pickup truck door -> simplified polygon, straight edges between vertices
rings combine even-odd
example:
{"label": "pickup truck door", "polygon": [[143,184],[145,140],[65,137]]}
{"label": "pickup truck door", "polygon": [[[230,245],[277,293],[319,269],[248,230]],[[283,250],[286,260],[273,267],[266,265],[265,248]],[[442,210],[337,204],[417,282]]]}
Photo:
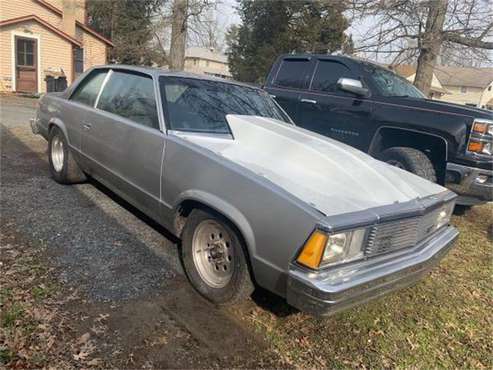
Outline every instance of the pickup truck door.
{"label": "pickup truck door", "polygon": [[316,64],[309,88],[301,94],[297,124],[302,127],[333,138],[363,150],[367,149],[372,128],[371,116],[373,104],[369,100],[338,89],[337,82],[340,77],[355,78],[348,67],[338,61],[327,59],[320,59]]}
{"label": "pickup truck door", "polygon": [[310,71],[312,63],[309,57],[287,57],[282,60],[277,71],[273,75],[269,84],[265,89],[288,114],[295,123],[298,121],[300,94],[303,88],[308,86]]}
{"label": "pickup truck door", "polygon": [[82,152],[89,159],[91,168],[90,173],[125,199],[155,219],[159,218],[161,196],[160,191],[161,166],[164,153],[165,135],[160,131],[154,81],[150,76],[132,72],[112,70],[104,83],[96,104],[96,109],[89,111],[83,124],[84,130],[82,141]]}

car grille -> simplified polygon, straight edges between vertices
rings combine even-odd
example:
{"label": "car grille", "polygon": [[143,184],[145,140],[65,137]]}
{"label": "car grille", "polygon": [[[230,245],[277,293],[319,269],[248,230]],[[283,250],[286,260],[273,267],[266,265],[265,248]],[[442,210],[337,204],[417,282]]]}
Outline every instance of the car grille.
{"label": "car grille", "polygon": [[433,233],[437,229],[435,224],[440,208],[422,216],[403,219],[380,224],[374,226],[370,228],[366,245],[364,252],[365,256],[371,256],[396,251],[405,248],[413,247]]}

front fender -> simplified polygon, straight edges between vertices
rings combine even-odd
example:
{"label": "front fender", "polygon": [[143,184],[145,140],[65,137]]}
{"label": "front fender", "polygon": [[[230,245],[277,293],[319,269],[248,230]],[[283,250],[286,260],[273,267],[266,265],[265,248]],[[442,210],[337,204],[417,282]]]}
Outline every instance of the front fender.
{"label": "front fender", "polygon": [[195,190],[187,190],[181,193],[178,198],[176,203],[174,205],[175,213],[177,212],[181,204],[187,201],[195,201],[213,209],[227,218],[238,228],[245,240],[250,255],[256,255],[256,248],[255,235],[250,224],[244,215],[235,207],[229,203],[215,195],[204,191],[193,189]]}

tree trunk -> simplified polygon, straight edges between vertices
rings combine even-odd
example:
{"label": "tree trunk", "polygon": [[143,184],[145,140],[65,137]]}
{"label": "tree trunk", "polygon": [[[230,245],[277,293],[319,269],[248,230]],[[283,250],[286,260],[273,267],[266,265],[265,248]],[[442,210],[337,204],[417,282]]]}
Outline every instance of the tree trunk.
{"label": "tree trunk", "polygon": [[419,43],[420,53],[418,58],[416,75],[415,78],[414,85],[423,92],[426,96],[430,96],[430,90],[433,76],[433,72],[443,41],[442,36],[448,0],[431,0],[429,3],[429,9],[424,33]]}
{"label": "tree trunk", "polygon": [[169,68],[172,70],[184,70],[185,53],[187,30],[187,0],[174,0],[173,9],[173,14],[171,38],[169,58]]}

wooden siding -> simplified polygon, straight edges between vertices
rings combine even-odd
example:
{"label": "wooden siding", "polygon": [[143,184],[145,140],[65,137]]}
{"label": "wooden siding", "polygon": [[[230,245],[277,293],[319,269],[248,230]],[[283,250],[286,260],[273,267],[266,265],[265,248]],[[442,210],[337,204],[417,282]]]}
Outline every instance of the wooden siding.
{"label": "wooden siding", "polygon": [[84,70],[96,65],[101,65],[107,63],[107,49],[106,44],[102,42],[95,37],[88,33],[83,31],[80,27],[77,27],[76,32],[76,38],[83,41],[82,42],[84,50]]}
{"label": "wooden siding", "polygon": [[2,27],[0,31],[0,43],[2,46],[2,51],[0,54],[0,88],[9,91],[12,89],[13,80],[12,71],[12,32],[23,33],[25,37],[39,36],[40,60],[39,70],[40,80],[40,93],[46,92],[45,72],[49,67],[62,68],[67,78],[69,85],[72,81],[72,44],[44,27],[33,21],[29,21],[20,24]]}
{"label": "wooden siding", "polygon": [[4,20],[21,17],[34,14],[49,23],[55,27],[60,28],[61,24],[61,17],[44,7],[32,0],[22,0],[6,1],[0,0],[0,20]]}
{"label": "wooden siding", "polygon": [[[65,39],[34,21],[25,21],[14,24],[0,27],[0,91],[11,91],[13,87],[12,50],[12,32],[25,33],[26,38],[33,34],[39,36],[40,49],[39,84],[41,93],[46,91],[45,72],[49,67],[56,68],[62,68],[67,78],[68,85],[73,81],[73,59],[72,44]],[[61,29],[62,17],[34,0],[15,0],[14,4],[10,1],[0,1],[0,21],[26,16],[34,14],[56,28]],[[107,44],[77,25],[74,37],[81,42],[84,50],[84,70],[96,65],[105,64],[107,60]],[[61,0],[44,0],[52,5],[60,9],[64,8]],[[83,12],[78,9],[77,20],[83,23],[84,19]],[[85,4],[85,0],[76,0],[81,4]]]}

